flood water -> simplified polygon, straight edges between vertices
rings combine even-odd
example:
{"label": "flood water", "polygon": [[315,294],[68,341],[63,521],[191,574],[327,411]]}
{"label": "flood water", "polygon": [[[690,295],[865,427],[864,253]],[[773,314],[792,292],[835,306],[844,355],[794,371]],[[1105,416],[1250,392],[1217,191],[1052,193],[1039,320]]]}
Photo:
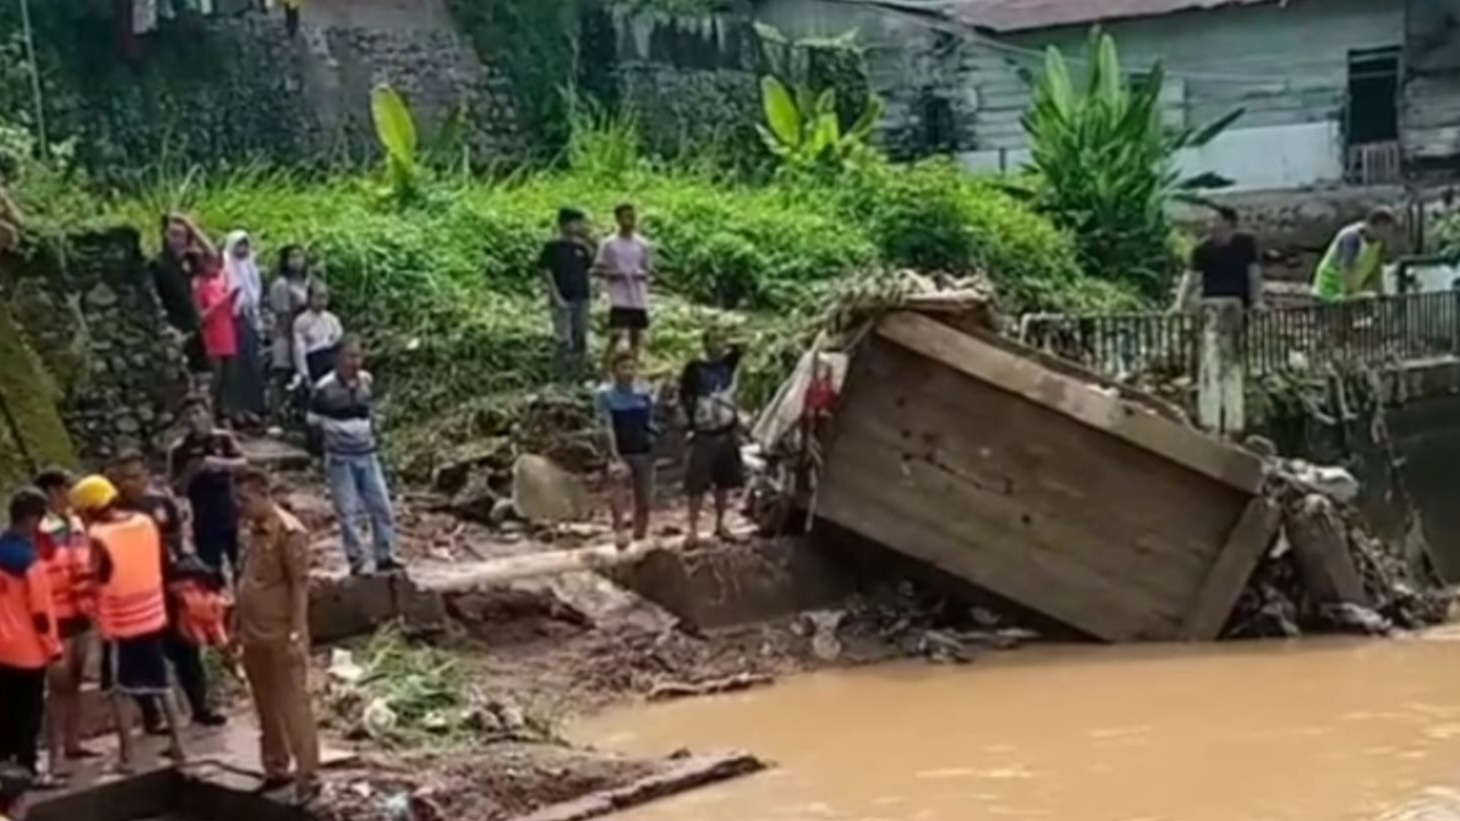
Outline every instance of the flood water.
{"label": "flood water", "polygon": [[1083,821],[1430,821],[1460,818],[1460,631],[1389,641],[1323,641],[1125,648],[1027,648],[956,668],[907,663],[805,676],[737,695],[634,708],[596,718],[577,727],[574,736],[605,748],[658,755],[683,746],[702,751],[741,747],[779,764],[771,771],[626,811],[616,821],[752,821],[781,819],[851,821],[974,821],[1005,818]]}

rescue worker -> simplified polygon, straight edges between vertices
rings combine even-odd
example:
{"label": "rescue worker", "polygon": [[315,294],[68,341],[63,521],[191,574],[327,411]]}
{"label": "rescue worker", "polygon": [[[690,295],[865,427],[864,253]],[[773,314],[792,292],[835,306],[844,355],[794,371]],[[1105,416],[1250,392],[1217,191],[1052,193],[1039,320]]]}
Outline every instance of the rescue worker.
{"label": "rescue worker", "polygon": [[25,770],[12,765],[6,766],[0,764],[0,821],[21,821],[25,816],[25,797],[33,782],[33,776]]}
{"label": "rescue worker", "polygon": [[1312,291],[1319,300],[1329,302],[1364,294],[1382,292],[1381,273],[1387,248],[1393,241],[1399,223],[1392,209],[1381,206],[1372,210],[1364,221],[1347,226],[1338,232],[1316,270]]}
{"label": "rescue worker", "polygon": [[[144,457],[135,451],[122,454],[113,461],[108,475],[119,493],[119,507],[148,516],[156,526],[164,547],[164,577],[169,628],[165,634],[164,649],[187,701],[193,723],[208,727],[223,726],[228,719],[210,706],[208,680],[198,644],[186,638],[182,617],[185,612],[177,592],[185,568],[193,573],[220,575],[216,587],[222,588],[221,575],[204,565],[197,556],[188,552],[184,542],[182,517],[177,505],[168,494],[156,490],[152,485]],[[164,731],[162,716],[154,699],[141,699],[140,703],[145,731],[155,735]]]}
{"label": "rescue worker", "polygon": [[9,526],[0,537],[0,764],[10,763],[22,767],[34,777],[38,772],[38,748],[45,707],[45,686],[48,666],[60,655],[60,643],[56,635],[48,573],[37,552],[35,538],[48,509],[44,494],[32,487],[15,492],[9,503]]}
{"label": "rescue worker", "polygon": [[81,479],[71,490],[71,503],[86,524],[91,541],[92,570],[98,586],[96,619],[103,641],[102,685],[111,696],[119,743],[118,772],[131,772],[133,761],[132,718],[127,705],[132,698],[153,697],[161,700],[171,738],[168,756],[181,761],[183,754],[177,714],[171,698],[164,644],[167,620],[164,592],[164,550],[158,528],[148,516],[122,509],[117,489],[105,476],[93,475]]}
{"label": "rescue worker", "polygon": [[[235,634],[242,651],[242,661],[261,728],[261,757],[265,773],[264,792],[293,783],[301,805],[318,793],[319,744],[307,687],[309,649],[308,616],[308,535],[301,522],[274,502],[267,475],[251,467],[238,475],[237,490],[242,520],[241,572],[238,578]],[[295,772],[290,775],[291,757]]]}
{"label": "rescue worker", "polygon": [[48,569],[57,633],[62,646],[62,655],[49,669],[47,705],[47,748],[51,751],[50,768],[52,776],[63,777],[69,773],[69,762],[95,756],[81,745],[81,691],[92,640],[91,619],[94,612],[94,591],[90,578],[90,543],[83,525],[71,511],[69,499],[72,477],[65,469],[51,468],[36,476],[35,485],[47,496],[48,512],[42,523],[37,543],[39,556]]}

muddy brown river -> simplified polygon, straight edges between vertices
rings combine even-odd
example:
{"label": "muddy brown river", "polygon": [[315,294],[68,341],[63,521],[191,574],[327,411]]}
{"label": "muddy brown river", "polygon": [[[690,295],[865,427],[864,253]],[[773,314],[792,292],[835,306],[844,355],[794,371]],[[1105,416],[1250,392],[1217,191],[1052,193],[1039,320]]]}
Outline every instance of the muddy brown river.
{"label": "muddy brown river", "polygon": [[739,746],[778,763],[768,772],[628,811],[614,821],[964,821],[1002,818],[1059,821],[1439,821],[1460,819],[1460,629],[1405,640],[1227,644],[1201,647],[1029,648],[954,668],[910,663],[809,675],[743,694],[628,709],[577,726],[575,736],[606,748],[659,754],[682,746],[702,751]]}

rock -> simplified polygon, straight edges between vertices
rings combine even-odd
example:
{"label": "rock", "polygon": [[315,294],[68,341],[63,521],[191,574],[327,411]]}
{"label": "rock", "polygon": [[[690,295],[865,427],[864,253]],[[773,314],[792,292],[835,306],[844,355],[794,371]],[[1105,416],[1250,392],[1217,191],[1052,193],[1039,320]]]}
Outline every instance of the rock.
{"label": "rock", "polygon": [[127,414],[123,414],[118,417],[115,422],[115,429],[120,434],[134,437],[141,432],[141,423],[134,417]]}
{"label": "rock", "polygon": [[1323,605],[1319,609],[1319,615],[1324,621],[1341,630],[1371,636],[1388,636],[1394,632],[1394,624],[1370,608],[1349,603]]}
{"label": "rock", "polygon": [[513,467],[512,501],[519,514],[530,521],[539,522],[577,521],[587,517],[589,510],[587,491],[581,478],[567,471],[545,458],[526,453],[517,459]]}
{"label": "rock", "polygon": [[510,498],[502,498],[496,500],[490,513],[489,523],[495,526],[501,526],[520,519],[517,509]]}

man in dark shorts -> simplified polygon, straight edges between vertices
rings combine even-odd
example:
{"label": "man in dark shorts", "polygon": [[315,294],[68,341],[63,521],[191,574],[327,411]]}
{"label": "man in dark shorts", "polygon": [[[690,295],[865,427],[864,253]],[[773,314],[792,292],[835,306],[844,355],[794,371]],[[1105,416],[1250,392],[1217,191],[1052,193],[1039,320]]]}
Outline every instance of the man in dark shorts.
{"label": "man in dark shorts", "polygon": [[680,377],[680,401],[688,420],[690,440],[684,487],[688,498],[688,532],[685,546],[694,546],[699,540],[699,521],[705,493],[713,490],[715,509],[715,533],[717,538],[726,539],[730,537],[724,521],[730,492],[744,486],[744,471],[739,442],[739,418],[735,398],[737,372],[743,352],[738,346],[727,345],[724,333],[717,329],[708,329],[703,336],[704,355],[686,365]]}
{"label": "man in dark shorts", "polygon": [[1259,307],[1262,302],[1263,289],[1258,251],[1255,239],[1249,234],[1238,231],[1239,217],[1236,211],[1227,207],[1219,207],[1211,220],[1207,236],[1193,250],[1189,268],[1180,286],[1177,303],[1179,310],[1189,310],[1194,307],[1197,297],[1203,300],[1227,299],[1240,301],[1245,308]]}
{"label": "man in dark shorts", "polygon": [[238,442],[229,431],[215,426],[213,415],[205,398],[193,396],[184,403],[182,417],[188,432],[169,451],[169,473],[175,490],[187,498],[191,510],[194,547],[199,558],[213,570],[224,571],[225,561],[229,571],[235,574],[238,558],[238,516],[234,497],[233,474],[245,467],[246,461]]}
{"label": "man in dark shorts", "polygon": [[133,764],[130,701],[154,697],[161,700],[171,738],[170,757],[183,759],[179,720],[172,700],[164,644],[167,623],[163,574],[165,552],[159,530],[149,517],[120,508],[117,488],[103,476],[91,475],[77,482],[71,492],[72,506],[86,523],[91,541],[92,570],[97,586],[97,627],[103,638],[102,687],[110,694],[119,742],[118,772],[130,772]]}
{"label": "man in dark shorts", "polygon": [[604,427],[610,454],[608,474],[615,541],[620,550],[628,547],[630,542],[625,520],[628,509],[632,504],[632,532],[634,540],[642,540],[647,535],[653,490],[653,397],[636,382],[637,362],[632,352],[621,350],[613,355],[611,369],[612,381],[599,390],[596,401],[599,417]]}
{"label": "man in dark shorts", "polygon": [[577,368],[584,363],[587,351],[587,332],[591,298],[590,273],[594,263],[594,251],[587,233],[586,216],[578,209],[564,208],[558,214],[559,235],[545,244],[539,256],[539,268],[544,272],[553,328],[563,362]]}
{"label": "man in dark shorts", "polygon": [[[162,539],[165,553],[164,579],[169,585],[177,579],[182,565],[186,560],[199,561],[186,551],[180,510],[171,496],[152,487],[145,459],[140,453],[128,452],[113,461],[107,474],[119,492],[118,504],[122,509],[146,515],[154,522]],[[228,719],[210,707],[208,683],[199,648],[184,637],[179,629],[179,603],[170,591],[165,594],[169,627],[165,634],[164,649],[189,706],[192,720],[196,724],[208,727],[222,726]],[[145,731],[155,736],[166,731],[162,713],[155,699],[140,699],[138,703],[141,709]],[[209,572],[219,572],[209,567]]]}
{"label": "man in dark shorts", "polygon": [[630,351],[637,356],[641,349],[649,323],[648,288],[654,267],[652,245],[637,230],[637,213],[634,205],[625,203],[618,206],[614,211],[618,231],[601,244],[595,268],[596,272],[605,279],[610,308],[608,321],[610,337],[604,362],[611,364],[614,354],[626,339]]}

